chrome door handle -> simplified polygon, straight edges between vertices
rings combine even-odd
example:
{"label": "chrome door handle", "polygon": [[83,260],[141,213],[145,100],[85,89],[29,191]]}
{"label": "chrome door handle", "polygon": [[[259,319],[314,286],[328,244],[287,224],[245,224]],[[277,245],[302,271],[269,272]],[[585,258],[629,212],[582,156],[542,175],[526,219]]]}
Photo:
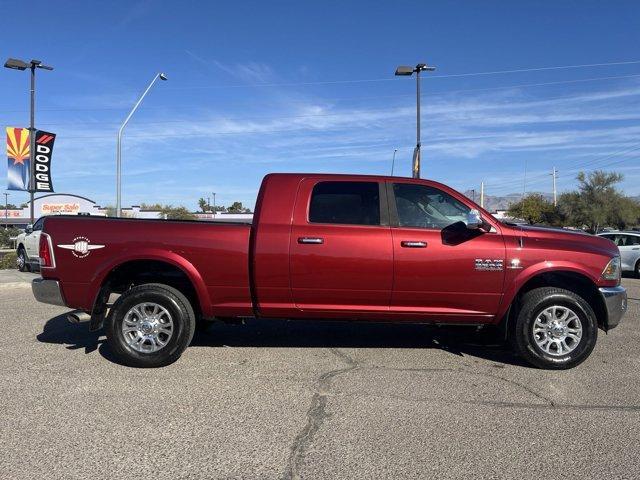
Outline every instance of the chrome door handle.
{"label": "chrome door handle", "polygon": [[317,237],[299,237],[298,239],[298,243],[301,244],[323,244],[324,242],[325,241],[321,238]]}
{"label": "chrome door handle", "polygon": [[633,250],[640,250],[640,247],[635,247],[633,248],[631,249]]}
{"label": "chrome door handle", "polygon": [[425,248],[427,247],[427,243],[422,241],[401,241],[401,246],[405,248]]}

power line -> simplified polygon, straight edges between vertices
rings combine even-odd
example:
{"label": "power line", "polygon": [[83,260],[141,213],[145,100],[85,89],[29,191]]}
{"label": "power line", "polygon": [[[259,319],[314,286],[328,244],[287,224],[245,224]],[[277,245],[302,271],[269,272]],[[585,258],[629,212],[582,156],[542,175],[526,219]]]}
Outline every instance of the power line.
{"label": "power line", "polygon": [[[631,148],[625,149],[581,163],[565,165],[562,175],[557,175],[558,178],[562,177],[567,178],[571,172],[577,172],[586,169],[585,167],[594,167],[586,170],[593,170],[598,168],[602,168],[620,163],[629,160],[629,158],[623,158],[604,164],[598,165],[600,162],[625,154],[640,150],[640,144],[636,144]],[[514,180],[513,181],[501,182],[494,184],[489,183],[487,184],[493,188],[502,189],[520,185],[522,181]],[[527,178],[527,183],[530,184],[541,183],[549,175],[546,173],[532,176]]]}
{"label": "power line", "polygon": [[[533,72],[568,69],[590,68],[608,66],[615,66],[640,64],[640,60],[634,61],[613,62],[586,64],[539,67],[479,72],[472,72],[456,74],[435,75],[428,77],[433,79],[444,78],[453,78],[479,76]],[[360,79],[346,80],[337,80],[306,82],[269,83],[247,84],[225,85],[192,86],[166,88],[171,90],[202,89],[246,88],[263,87],[300,86],[365,83],[394,81],[394,78],[385,77],[383,78]]]}
{"label": "power line", "polygon": [[[521,88],[558,85],[609,80],[640,77],[640,74],[630,74],[628,75],[621,75],[557,81],[532,83],[507,85],[503,86],[463,89],[446,90],[435,92],[429,92],[422,95],[422,97],[434,97],[448,95],[456,93],[463,93],[481,91],[488,91]],[[360,96],[338,97],[323,97],[319,100],[328,101],[365,100],[388,98],[415,97],[415,94],[395,94],[391,95]],[[88,107],[76,108],[42,107],[37,110],[41,112],[46,111],[66,112],[79,111],[123,111],[124,107]],[[145,107],[146,110],[153,109],[169,109],[174,110],[177,108],[183,109],[202,108],[200,104],[196,105],[180,105],[168,107],[164,106],[153,106]],[[291,101],[287,100],[286,104],[308,104],[310,101]],[[257,102],[253,100],[246,100],[253,105],[258,104],[273,104],[278,102]],[[3,108],[3,112],[23,112],[23,109],[11,109]]]}

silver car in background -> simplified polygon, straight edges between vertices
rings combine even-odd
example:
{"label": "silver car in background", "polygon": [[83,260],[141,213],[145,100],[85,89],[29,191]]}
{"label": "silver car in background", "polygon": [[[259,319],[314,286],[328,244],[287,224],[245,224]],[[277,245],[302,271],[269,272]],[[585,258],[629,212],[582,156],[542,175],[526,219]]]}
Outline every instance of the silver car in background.
{"label": "silver car in background", "polygon": [[600,236],[608,239],[614,242],[619,249],[621,257],[622,271],[635,272],[636,276],[640,277],[640,231],[612,231],[598,234]]}

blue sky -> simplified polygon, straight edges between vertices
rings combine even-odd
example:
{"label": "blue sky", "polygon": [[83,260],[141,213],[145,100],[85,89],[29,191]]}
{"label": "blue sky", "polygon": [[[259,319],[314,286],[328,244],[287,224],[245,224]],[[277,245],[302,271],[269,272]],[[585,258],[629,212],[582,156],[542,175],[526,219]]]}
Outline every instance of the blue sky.
{"label": "blue sky", "polygon": [[[640,6],[639,2],[543,1],[494,2],[357,1],[313,2],[189,2],[136,1],[118,2],[32,2],[31,32],[24,21],[5,21],[0,38],[4,57],[37,58],[56,67],[53,72],[38,72],[37,127],[58,134],[53,160],[53,180],[56,191],[84,195],[103,205],[114,204],[116,131],[133,103],[157,71],[166,71],[170,81],[157,84],[125,130],[123,155],[123,205],[162,202],[196,207],[197,198],[217,191],[218,204],[239,200],[252,207],[262,176],[269,172],[299,171],[388,174],[394,149],[398,148],[395,173],[410,176],[410,159],[415,140],[415,86],[413,78],[393,77],[395,66],[425,61],[438,69],[423,78],[423,176],[444,182],[460,190],[475,188],[484,180],[487,194],[522,192],[525,164],[527,173],[526,191],[551,191],[551,167],[558,167],[560,191],[574,188],[576,171],[603,168],[625,173],[623,188],[628,194],[640,195]],[[28,74],[4,69],[0,70],[0,121],[7,126],[28,126]],[[613,65],[535,70],[544,67],[609,64]],[[13,193],[10,201],[26,201],[27,194]],[[5,11],[14,4],[0,2]],[[0,174],[6,178],[4,161]]]}

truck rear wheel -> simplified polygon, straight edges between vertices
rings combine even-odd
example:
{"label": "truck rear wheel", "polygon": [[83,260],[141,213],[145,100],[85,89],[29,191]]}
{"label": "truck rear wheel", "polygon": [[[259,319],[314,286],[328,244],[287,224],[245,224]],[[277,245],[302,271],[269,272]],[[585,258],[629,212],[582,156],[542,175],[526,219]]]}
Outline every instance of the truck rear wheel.
{"label": "truck rear wheel", "polygon": [[547,369],[567,369],[579,365],[590,355],[596,343],[598,326],[596,317],[590,305],[581,297],[573,292],[564,289],[552,287],[542,287],[527,292],[522,299],[522,307],[519,311],[511,337],[512,343],[517,353],[534,366]]}
{"label": "truck rear wheel", "polygon": [[118,359],[126,365],[145,368],[165,366],[177,360],[192,340],[195,328],[195,314],[189,301],[181,292],[174,288],[163,284],[144,284],[132,288],[120,296],[111,309],[105,325],[108,344]]}

